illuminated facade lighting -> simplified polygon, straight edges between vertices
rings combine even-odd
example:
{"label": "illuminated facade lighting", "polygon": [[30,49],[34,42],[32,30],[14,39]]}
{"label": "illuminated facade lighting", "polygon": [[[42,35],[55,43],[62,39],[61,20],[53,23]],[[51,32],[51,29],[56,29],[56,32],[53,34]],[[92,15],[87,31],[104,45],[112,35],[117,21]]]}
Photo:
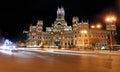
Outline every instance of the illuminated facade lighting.
{"label": "illuminated facade lighting", "polygon": [[[72,26],[68,26],[66,21],[65,18],[65,12],[63,6],[62,8],[58,8],[57,11],[57,17],[55,21],[53,23],[51,27],[46,27],[46,31],[44,33],[43,30],[43,22],[42,20],[38,20],[37,24],[38,25],[34,26],[31,25],[28,32],[29,36],[28,41],[27,39],[26,46],[29,47],[48,47],[52,48],[56,47],[69,48],[88,48],[99,47],[99,48],[103,46],[107,46],[107,42],[109,37],[108,38],[109,32],[108,30],[99,29],[103,26],[101,24],[93,25],[90,27],[88,26],[91,25],[87,22],[79,22],[79,18],[77,17],[73,17],[72,24]],[[115,20],[114,18],[111,19]],[[108,19],[107,19],[108,21],[110,20]]]}

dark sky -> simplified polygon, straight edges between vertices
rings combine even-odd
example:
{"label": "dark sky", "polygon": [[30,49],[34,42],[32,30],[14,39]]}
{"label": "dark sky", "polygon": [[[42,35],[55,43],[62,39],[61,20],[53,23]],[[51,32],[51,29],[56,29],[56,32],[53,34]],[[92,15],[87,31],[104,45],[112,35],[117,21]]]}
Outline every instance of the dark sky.
{"label": "dark sky", "polygon": [[44,29],[47,26],[51,26],[51,24],[56,18],[56,13],[57,7],[59,7],[63,6],[65,10],[65,18],[68,23],[68,25],[71,25],[72,19],[73,16],[77,16],[81,19],[86,20],[88,19],[90,22],[90,23],[94,22],[93,23],[98,21],[102,21],[102,18],[107,12],[112,11],[117,11],[117,6],[116,0],[13,0],[15,1],[9,0],[3,0],[5,1],[1,2],[1,8],[0,12],[1,18],[0,27],[0,31],[3,37],[10,39],[15,41],[15,39],[17,40],[21,37],[23,29],[24,30],[28,30],[30,24],[36,25],[37,20],[39,19],[43,20],[44,24]]}

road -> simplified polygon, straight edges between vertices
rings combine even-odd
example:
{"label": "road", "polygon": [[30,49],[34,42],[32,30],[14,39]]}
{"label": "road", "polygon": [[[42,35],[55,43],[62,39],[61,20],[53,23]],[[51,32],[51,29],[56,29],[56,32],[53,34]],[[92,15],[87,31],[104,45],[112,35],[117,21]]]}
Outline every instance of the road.
{"label": "road", "polygon": [[9,51],[5,53],[6,52],[1,51],[0,54],[0,72],[119,72],[120,70],[120,55],[104,54],[82,54],[82,53],[75,55],[77,54],[66,54],[64,53],[65,54],[57,53],[59,54],[55,53],[43,52],[35,52],[23,51],[19,51],[12,54],[9,53]]}

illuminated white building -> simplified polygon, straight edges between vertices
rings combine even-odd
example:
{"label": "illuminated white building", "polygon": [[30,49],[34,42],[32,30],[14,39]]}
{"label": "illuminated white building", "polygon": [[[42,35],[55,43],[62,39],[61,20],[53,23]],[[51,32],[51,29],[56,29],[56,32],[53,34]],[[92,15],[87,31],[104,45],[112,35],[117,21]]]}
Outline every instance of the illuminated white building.
{"label": "illuminated white building", "polygon": [[66,21],[65,20],[65,11],[63,7],[62,8],[58,8],[57,11],[57,17],[53,24],[52,23],[52,27],[46,27],[46,31],[44,33],[43,28],[43,22],[42,20],[38,20],[37,24],[38,25],[34,26],[31,25],[28,32],[29,32],[29,36],[27,44],[26,42],[27,47],[42,47],[40,46],[45,47],[58,47],[56,46],[67,48],[89,48],[94,46],[98,47],[105,46],[108,44],[109,36],[109,31],[107,30],[105,30],[97,28],[90,28],[90,26],[88,22],[79,22],[79,18],[77,17],[73,17],[73,21],[72,19],[73,24],[72,26],[68,26]]}

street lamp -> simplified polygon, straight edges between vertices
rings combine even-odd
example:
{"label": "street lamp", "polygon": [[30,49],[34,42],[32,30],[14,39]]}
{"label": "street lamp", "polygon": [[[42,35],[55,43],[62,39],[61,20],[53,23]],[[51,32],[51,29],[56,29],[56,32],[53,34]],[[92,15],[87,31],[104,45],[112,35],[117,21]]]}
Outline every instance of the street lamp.
{"label": "street lamp", "polygon": [[115,33],[116,30],[116,26],[115,23],[117,19],[115,15],[108,15],[107,17],[106,15],[105,21],[107,22],[106,27],[106,29],[110,31],[110,47],[111,45],[110,50],[111,52],[111,47],[112,47],[114,40],[113,42]]}
{"label": "street lamp", "polygon": [[115,22],[116,21],[116,17],[114,16],[110,16],[112,15],[106,17],[106,22],[111,23]]}

